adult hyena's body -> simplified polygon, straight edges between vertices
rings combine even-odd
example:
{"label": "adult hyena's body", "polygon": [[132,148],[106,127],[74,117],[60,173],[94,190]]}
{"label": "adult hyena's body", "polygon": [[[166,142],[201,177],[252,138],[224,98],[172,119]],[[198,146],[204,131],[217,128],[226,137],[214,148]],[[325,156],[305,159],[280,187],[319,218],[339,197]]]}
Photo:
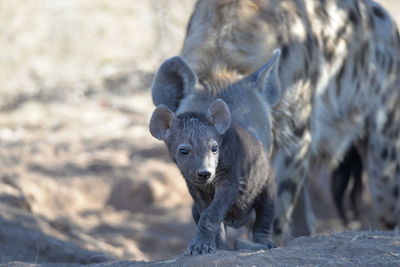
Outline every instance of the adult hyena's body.
{"label": "adult hyena's body", "polygon": [[290,220],[293,204],[298,197],[303,183],[310,171],[320,165],[333,166],[339,161],[351,143],[360,143],[375,205],[375,216],[383,227],[391,228],[400,222],[399,186],[400,182],[400,161],[398,155],[400,148],[400,38],[394,22],[386,11],[373,1],[353,0],[344,1],[328,0],[199,0],[196,6],[187,30],[187,34],[181,54],[199,77],[200,82],[217,87],[236,79],[238,75],[250,73],[267,61],[275,48],[282,48],[280,79],[284,91],[282,100],[272,111],[272,124],[274,139],[274,166],[278,183],[278,205],[274,231],[278,236]]}

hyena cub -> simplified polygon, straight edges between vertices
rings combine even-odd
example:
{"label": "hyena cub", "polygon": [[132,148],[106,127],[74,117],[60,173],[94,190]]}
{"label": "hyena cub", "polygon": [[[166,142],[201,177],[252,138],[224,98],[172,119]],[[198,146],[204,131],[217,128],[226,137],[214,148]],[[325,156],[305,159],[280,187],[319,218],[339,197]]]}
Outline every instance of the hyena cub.
{"label": "hyena cub", "polygon": [[275,192],[273,176],[270,166],[270,158],[272,142],[272,135],[270,121],[270,108],[280,100],[280,85],[277,79],[280,51],[276,51],[272,59],[257,71],[236,83],[216,88],[208,85],[196,86],[197,77],[181,57],[174,57],[165,61],[158,70],[152,85],[153,101],[157,105],[150,122],[150,132],[155,138],[165,141],[171,157],[182,173],[194,202],[192,210],[193,218],[197,226],[195,237],[188,247],[187,253],[191,255],[203,254],[226,248],[225,226],[231,226],[237,228],[246,224],[249,220],[250,214],[255,210],[255,219],[252,231],[252,240],[256,243],[258,248],[269,249],[275,247],[270,236],[273,216]]}

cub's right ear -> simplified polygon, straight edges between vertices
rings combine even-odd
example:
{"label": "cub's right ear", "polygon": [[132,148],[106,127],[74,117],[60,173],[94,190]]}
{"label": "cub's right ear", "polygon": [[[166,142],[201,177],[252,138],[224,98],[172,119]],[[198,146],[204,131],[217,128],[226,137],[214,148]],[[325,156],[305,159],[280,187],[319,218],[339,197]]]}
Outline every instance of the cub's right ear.
{"label": "cub's right ear", "polygon": [[231,116],[229,108],[225,102],[221,99],[216,99],[211,105],[207,113],[209,120],[213,123],[219,134],[223,134],[227,131],[231,124]]}
{"label": "cub's right ear", "polygon": [[153,103],[157,106],[163,104],[173,111],[176,111],[182,98],[188,95],[192,90],[196,84],[197,78],[193,71],[187,64],[183,58],[179,56],[175,56],[164,61],[160,66],[156,73],[151,86]]}
{"label": "cub's right ear", "polygon": [[170,127],[171,129],[172,124],[175,119],[175,115],[174,114],[167,106],[163,105],[159,105],[155,110],[152,115],[150,122],[149,129],[153,137],[154,137],[160,140],[164,140],[164,141],[168,138]]}

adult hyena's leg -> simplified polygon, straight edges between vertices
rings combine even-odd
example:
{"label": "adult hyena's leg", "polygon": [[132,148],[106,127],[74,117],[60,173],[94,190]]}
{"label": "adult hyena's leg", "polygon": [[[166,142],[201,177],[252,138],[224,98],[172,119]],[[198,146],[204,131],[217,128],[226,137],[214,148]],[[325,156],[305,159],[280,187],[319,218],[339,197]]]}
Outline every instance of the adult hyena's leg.
{"label": "adult hyena's leg", "polygon": [[275,208],[275,214],[273,222],[273,239],[276,244],[281,245],[285,243],[291,236],[304,235],[311,235],[314,231],[314,214],[310,205],[307,188],[304,187],[306,178],[306,169],[303,157],[295,157],[286,155],[283,153],[278,152],[277,162],[275,162],[277,167],[276,178],[278,189]]}
{"label": "adult hyena's leg", "polygon": [[292,236],[308,236],[314,234],[315,230],[315,224],[316,218],[311,205],[311,201],[308,188],[304,183],[301,190],[298,201],[296,203],[292,216],[293,225],[292,228]]}
{"label": "adult hyena's leg", "polygon": [[386,229],[390,230],[400,225],[400,133],[400,113],[396,107],[388,104],[385,111],[383,107],[381,111],[385,116],[377,115],[370,120],[368,131],[369,138],[368,143],[368,152],[367,156],[368,172],[368,177],[371,193],[374,216],[374,222],[377,227],[381,229]]}

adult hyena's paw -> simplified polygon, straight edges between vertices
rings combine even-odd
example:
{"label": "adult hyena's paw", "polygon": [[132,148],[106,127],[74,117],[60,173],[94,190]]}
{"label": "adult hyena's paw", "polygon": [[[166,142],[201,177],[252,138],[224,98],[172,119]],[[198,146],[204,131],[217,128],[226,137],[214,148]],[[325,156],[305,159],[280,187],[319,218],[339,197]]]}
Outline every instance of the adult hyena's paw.
{"label": "adult hyena's paw", "polygon": [[236,239],[234,243],[234,249],[237,250],[250,250],[254,251],[261,250],[268,250],[274,248],[276,248],[276,245],[271,241],[266,241],[258,243],[259,242],[255,242],[248,240],[240,239]]}
{"label": "adult hyena's paw", "polygon": [[215,253],[217,249],[215,244],[214,243],[201,240],[195,238],[190,244],[187,250],[186,254],[189,255],[197,255],[211,253]]}

